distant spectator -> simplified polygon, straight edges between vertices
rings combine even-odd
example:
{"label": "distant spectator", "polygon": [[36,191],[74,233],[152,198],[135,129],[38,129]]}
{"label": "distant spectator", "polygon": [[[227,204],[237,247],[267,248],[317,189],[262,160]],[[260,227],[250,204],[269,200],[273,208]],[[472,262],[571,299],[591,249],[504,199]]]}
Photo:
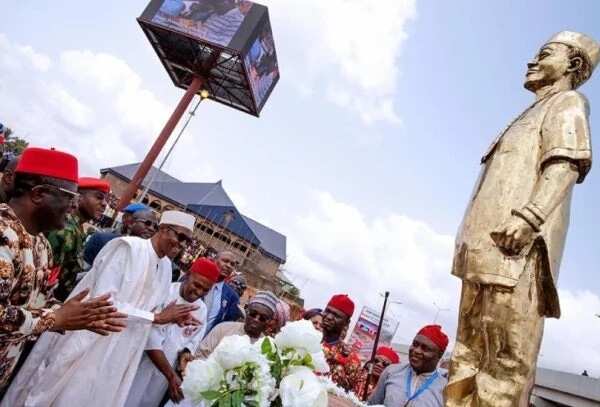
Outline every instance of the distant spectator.
{"label": "distant spectator", "polygon": [[323,315],[322,317],[323,310],[319,308],[314,308],[304,312],[303,317],[304,320],[308,320],[312,322],[313,325],[317,330],[322,332],[322,327]]}

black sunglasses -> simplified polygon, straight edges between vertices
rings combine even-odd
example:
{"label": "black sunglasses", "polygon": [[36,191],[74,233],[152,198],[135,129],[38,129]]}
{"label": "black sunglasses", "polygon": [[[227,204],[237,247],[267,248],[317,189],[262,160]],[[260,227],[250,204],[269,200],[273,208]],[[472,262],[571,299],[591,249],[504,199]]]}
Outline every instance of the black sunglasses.
{"label": "black sunglasses", "polygon": [[147,227],[153,230],[155,230],[157,227],[157,223],[150,220],[136,219],[135,222],[140,222],[144,224]]}
{"label": "black sunglasses", "polygon": [[269,321],[270,319],[268,317],[253,309],[249,309],[247,312],[248,316],[253,319],[259,320],[261,322],[265,323]]}
{"label": "black sunglasses", "polygon": [[171,231],[176,235],[179,242],[180,243],[184,245],[188,245],[191,241],[191,238],[185,234],[181,232],[179,232],[171,226],[167,225],[167,228]]}

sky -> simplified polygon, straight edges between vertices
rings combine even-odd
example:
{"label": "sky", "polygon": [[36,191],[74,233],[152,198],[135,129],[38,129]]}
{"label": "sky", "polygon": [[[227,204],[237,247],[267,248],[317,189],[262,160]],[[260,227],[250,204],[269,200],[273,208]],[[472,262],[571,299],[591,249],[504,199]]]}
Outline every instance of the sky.
{"label": "sky", "polygon": [[[600,3],[592,1],[528,1],[334,0],[267,0],[282,77],[258,119],[212,102],[204,102],[164,168],[167,172],[186,181],[213,182],[220,179],[240,211],[288,236],[287,274],[301,289],[307,307],[323,307],[333,293],[348,293],[361,306],[381,307],[380,293],[389,290],[395,303],[389,313],[400,321],[396,341],[407,344],[422,325],[433,322],[437,306],[450,309],[439,313],[438,321],[454,340],[461,282],[450,275],[454,237],[478,173],[480,157],[495,136],[533,100],[522,85],[527,62],[552,34],[565,29],[578,30],[600,40]],[[3,20],[0,29],[0,121],[36,146],[54,146],[79,156],[82,175],[97,175],[100,168],[141,161],[182,93],[171,82],[135,20],[146,6],[146,0],[92,2],[19,0],[3,2]],[[600,179],[593,167],[585,182],[575,188],[569,234],[558,285],[563,313],[561,320],[547,320],[539,366],[600,376],[600,288],[598,247]],[[600,108],[600,79],[593,77],[580,90],[590,99],[592,135]],[[593,135],[593,149],[600,148]]]}

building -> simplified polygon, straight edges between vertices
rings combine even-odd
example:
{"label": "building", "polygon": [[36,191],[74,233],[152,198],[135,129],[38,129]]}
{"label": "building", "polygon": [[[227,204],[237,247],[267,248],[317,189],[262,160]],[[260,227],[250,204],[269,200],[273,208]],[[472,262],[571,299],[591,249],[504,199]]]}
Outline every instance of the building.
{"label": "building", "polygon": [[[213,183],[193,183],[183,182],[164,172],[152,167],[137,193],[136,198],[141,195],[148,182],[153,182],[142,202],[158,212],[175,209],[184,210],[196,216],[197,220],[194,241],[184,257],[183,264],[187,263],[197,256],[212,255],[223,250],[233,251],[239,259],[239,270],[245,275],[249,286],[249,293],[263,289],[270,290],[288,302],[297,313],[303,305],[303,301],[299,296],[298,289],[283,276],[281,269],[286,260],[286,237],[278,232],[239,212],[225,191],[221,181]],[[101,174],[111,185],[113,211],[117,200],[123,193],[138,168],[139,163],[101,169]]]}
{"label": "building", "polygon": [[543,368],[537,368],[535,384],[532,393],[532,405],[536,407],[564,406],[591,407],[593,406],[600,407],[600,379]]}

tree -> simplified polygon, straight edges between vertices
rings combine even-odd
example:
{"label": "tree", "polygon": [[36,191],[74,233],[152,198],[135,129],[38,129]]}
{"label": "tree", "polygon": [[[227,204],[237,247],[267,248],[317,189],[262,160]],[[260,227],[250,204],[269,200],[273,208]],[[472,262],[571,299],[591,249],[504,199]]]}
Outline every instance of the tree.
{"label": "tree", "polygon": [[12,136],[14,133],[11,128],[6,128],[4,132],[5,141],[4,148],[4,152],[11,152],[16,155],[20,155],[24,149],[30,144],[25,140],[17,136]]}

